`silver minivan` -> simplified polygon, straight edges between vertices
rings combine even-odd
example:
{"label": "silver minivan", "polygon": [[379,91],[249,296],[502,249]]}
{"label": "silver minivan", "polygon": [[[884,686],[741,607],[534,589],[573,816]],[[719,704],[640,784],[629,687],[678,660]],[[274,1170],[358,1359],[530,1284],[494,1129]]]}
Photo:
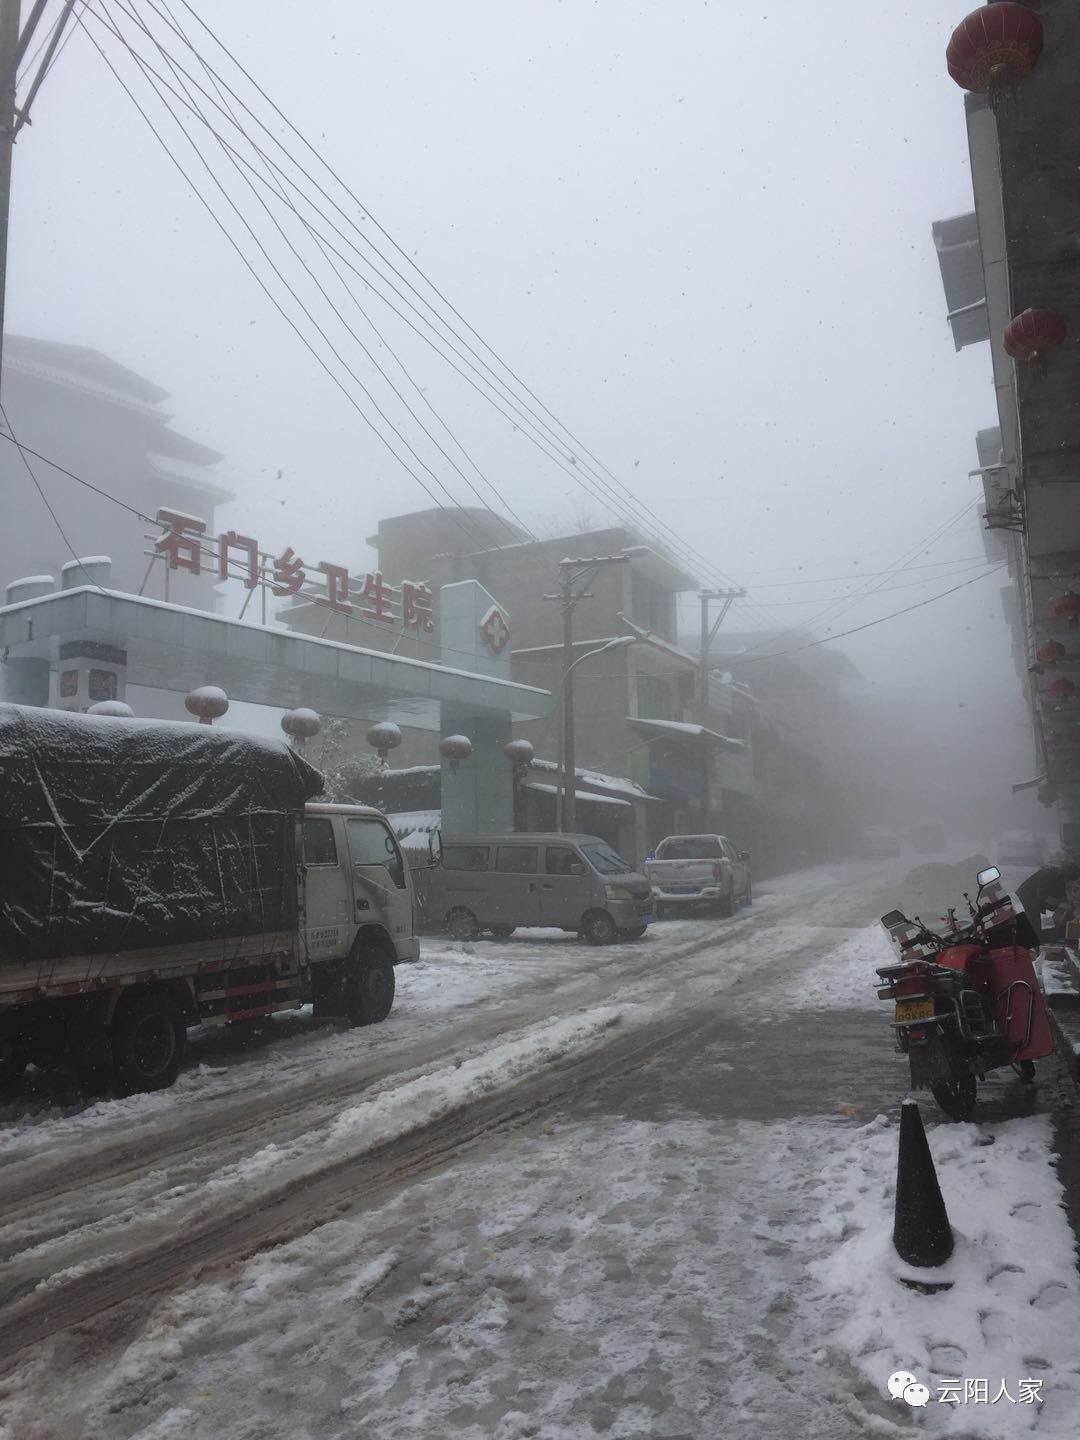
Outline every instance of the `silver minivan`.
{"label": "silver minivan", "polygon": [[486,930],[499,937],[507,937],[518,927],[551,927],[577,932],[594,945],[643,936],[651,917],[650,883],[630,866],[607,842],[595,836],[552,833],[510,833],[444,837],[438,863],[428,872],[425,908],[429,921],[458,939],[469,940]]}

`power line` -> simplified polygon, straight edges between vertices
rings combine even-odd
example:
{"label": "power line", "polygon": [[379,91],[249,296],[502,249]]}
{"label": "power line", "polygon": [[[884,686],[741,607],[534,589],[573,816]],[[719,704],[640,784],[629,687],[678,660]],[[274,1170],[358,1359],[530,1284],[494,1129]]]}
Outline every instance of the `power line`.
{"label": "power line", "polygon": [[[941,580],[985,570],[994,563],[984,560],[977,565],[965,565],[948,572],[923,577],[919,580],[875,590],[874,594],[887,594],[917,588],[922,588]],[[828,602],[837,602],[849,598],[853,592],[830,597],[817,596],[798,600],[771,601],[774,606],[783,607],[796,607]],[[696,603],[687,601],[684,608]]]}
{"label": "power line", "polygon": [[[482,482],[495,496],[525,533],[534,541],[538,538],[523,518],[518,514],[461,443],[441,414],[428,399],[424,388],[420,386],[357,297],[330,256],[330,248],[318,233],[307,222],[279,184],[274,182],[272,168],[268,159],[258,147],[252,146],[263,161],[273,192],[300,222],[319,248],[324,260],[333,272],[367,324],[387,351],[420,400]],[[198,52],[194,53],[238,131],[243,133],[241,124],[207,61]],[[224,140],[218,135],[218,143],[229,157],[238,173],[243,174],[242,166]],[[176,74],[180,68],[154,38],[155,43]],[[161,4],[174,28],[178,28],[175,17],[165,0]],[[456,469],[487,509],[491,509],[455,464]],[[265,205],[251,181],[244,175],[246,182],[254,195]],[[141,27],[149,35],[149,29],[139,16]],[[133,0],[130,9],[136,13]],[[496,516],[504,526],[502,516]]]}
{"label": "power line", "polygon": [[[466,484],[480,504],[506,533],[513,533],[513,528],[496,512],[470,479],[425,425],[374,355],[352,328],[304,257],[292,242],[271,208],[262,197],[221,136],[208,127],[231,165],[268,218],[281,238],[348,333],[379,373],[412,418],[447,462]],[[345,288],[380,342],[386,349],[418,396],[443,427],[485,484],[506,507],[530,537],[536,539],[530,529],[502,498],[499,493],[456,439],[446,424],[430,404],[396,353],[351,292]],[[133,0],[127,5],[124,0],[116,0],[121,9],[135,21],[156,46],[195,110],[199,113],[197,104],[193,101],[190,89],[180,77],[180,67],[154,37],[138,12]],[[279,192],[274,190],[285,203],[290,203]],[[341,277],[331,262],[331,266],[340,281]],[[211,76],[211,84],[216,83]]]}
{"label": "power line", "polygon": [[[147,113],[84,23],[84,32],[169,158],[268,298],[330,378],[339,388],[366,424],[439,509],[446,510],[443,504],[411,466],[401,456],[382,432],[365,413],[355,398],[319,353],[273,294],[178,159]],[[453,510],[447,514],[475,546],[478,539]],[[193,147],[199,153],[180,122],[175,121]],[[102,21],[88,5],[86,10]],[[411,450],[404,439],[402,443]]]}
{"label": "power line", "polygon": [[[371,240],[342,209],[320,184],[286,148],[275,134],[269,128],[265,123],[223,78],[205,59],[196,49],[192,41],[176,23],[163,15],[158,6],[154,4],[154,0],[150,0],[151,7],[160,18],[164,19],[169,26],[197,57],[203,67],[208,73],[217,78],[225,88],[267,135],[278,148],[282,150],[285,155],[290,161],[310,183],[314,184],[317,190],[342,217],[358,235],[365,245],[372,249],[375,253],[402,282],[435,317],[439,324],[444,326],[452,332],[452,328],[446,321],[432,306],[430,301],[420,293],[392,262],[388,261]],[[590,475],[591,479],[604,486],[608,492],[607,496],[599,494],[586,485],[580,472],[578,457],[571,455],[569,460],[578,473],[568,469],[560,459],[552,456],[550,451],[543,446],[539,445],[543,453],[550,459],[555,459],[574,482],[595,500],[597,500],[620,513],[624,520],[629,518],[632,525],[636,528],[645,523],[647,529],[651,527],[638,515],[628,516],[625,512],[626,503],[634,505],[645,514],[651,515],[666,533],[674,539],[678,552],[682,555],[684,565],[686,562],[685,555],[691,553],[691,547],[686,546],[685,542],[680,541],[678,536],[646,505],[624,487],[621,487],[628,500],[619,501],[617,496],[614,500],[610,497],[613,493],[610,485],[600,476]],[[531,412],[533,419],[532,423],[526,418],[528,406],[524,415],[519,405],[506,385],[495,373],[491,368],[465,340],[461,342],[469,351],[488,371],[490,375],[484,375],[476,371],[476,367],[466,357],[462,356],[461,352],[439,332],[433,331],[442,343],[450,343],[452,351],[462,359],[469,368],[477,373],[485,385],[492,386],[492,381],[489,376],[494,377],[494,381],[507,393],[507,403],[512,405],[519,417],[520,423],[513,421],[515,428],[519,428],[534,444],[538,444],[537,437],[532,434],[532,428],[539,428],[533,422],[538,421],[547,428],[552,442],[566,448],[566,442],[559,437],[537,416],[535,411]],[[370,213],[352,193],[340,178],[314,148],[287,119],[280,109],[244,68],[232,53],[213,33],[194,11],[190,5],[185,6],[192,13],[198,22],[224,51],[240,71],[281,118],[284,122],[301,140],[304,144],[318,159],[355,203],[359,206],[365,215],[372,219],[377,228],[383,233],[382,228]],[[211,104],[229,119],[231,123],[239,129],[244,138],[256,151],[261,157],[265,163],[272,165],[282,180],[298,193],[304,201],[308,205],[325,221],[330,224],[332,229],[359,255],[355,245],[347,236],[343,235],[339,227],[320,209],[316,203],[297,186],[296,181],[266,156],[264,152],[260,150],[256,143],[239,125],[234,115],[229,115],[223,108],[199,83],[188,71],[184,70],[184,72],[200,92],[209,100]],[[380,272],[375,271],[381,281],[389,286],[398,297],[418,315],[424,325],[431,329],[431,323],[427,316],[418,311],[413,303],[401,294],[400,290]],[[715,571],[715,567],[701,556],[697,556],[694,562],[694,568],[704,567],[710,571]],[[210,128],[209,122],[204,114],[191,105],[189,101],[183,101],[183,97],[178,97],[190,108],[194,109],[199,119]],[[400,312],[390,303],[382,293],[373,287],[371,287],[383,302],[387,304],[400,316]],[[496,404],[484,390],[479,390],[480,395],[491,403]],[[149,68],[152,73],[159,74],[151,67],[147,66],[147,62],[140,57],[140,63]],[[409,263],[423,277],[423,272],[410,259]],[[371,283],[366,276],[360,275],[361,279],[370,287]],[[437,346],[433,346],[443,359],[448,359]],[[339,257],[355,271],[354,267],[335,250]],[[390,241],[403,256],[404,253],[396,242]],[[428,281],[435,293],[441,294],[432,282]],[[310,231],[314,232],[309,221],[303,220]],[[401,317],[414,329],[417,328],[405,317]],[[432,343],[426,335],[422,335],[426,343]],[[477,388],[475,383],[466,375],[466,379]],[[365,258],[364,263],[370,265],[370,261]],[[510,373],[504,362],[500,361]],[[505,416],[505,411],[501,411],[505,418],[510,418]],[[241,163],[248,163],[241,158]],[[454,362],[447,360],[452,366]],[[154,44],[160,44],[155,39]],[[497,403],[495,408],[501,408]],[[591,468],[585,467],[587,471]],[[621,482],[616,481],[620,486]],[[260,176],[260,181],[264,182]],[[457,373],[462,373],[459,369]]]}
{"label": "power line", "polygon": [[[882,575],[890,576],[895,573],[895,564],[884,571],[854,571],[839,576],[821,577],[814,579],[805,578],[791,581],[755,582],[754,589],[773,588],[786,588],[866,579]],[[936,569],[972,562],[993,563],[984,555],[977,556],[953,557],[947,560],[904,566],[905,572],[926,569]]]}
{"label": "power line", "polygon": [[[74,561],[82,564],[82,560],[71,541],[53,506],[47,496],[30,463],[27,452],[17,438],[2,402],[0,402],[0,415],[6,428],[7,433],[0,432],[2,438],[9,439],[16,447],[29,476],[53,522],[62,538]],[[102,588],[84,567],[84,573],[89,581],[99,589]]]}
{"label": "power line", "polygon": [[792,650],[762,654],[748,654],[729,657],[722,668],[727,671],[744,664],[752,664],[799,654],[807,650],[857,634],[890,620],[927,606],[1006,568],[1003,561],[991,569],[964,581],[954,587],[887,615],[848,630],[813,641]]}
{"label": "power line", "polygon": [[[868,598],[886,583],[883,578],[877,585],[865,585],[857,589],[850,598],[850,604],[843,604],[838,608],[835,603],[827,605],[825,609],[796,626],[787,628],[778,634],[768,638],[754,653],[764,650],[765,646],[782,642],[786,637],[808,629],[828,618],[833,619],[846,612],[861,599]],[[882,572],[886,577],[897,572],[916,555],[923,553],[979,502],[973,500],[964,506],[946,521],[904,553],[887,572]],[[838,638],[836,635],[826,635],[819,643]]]}

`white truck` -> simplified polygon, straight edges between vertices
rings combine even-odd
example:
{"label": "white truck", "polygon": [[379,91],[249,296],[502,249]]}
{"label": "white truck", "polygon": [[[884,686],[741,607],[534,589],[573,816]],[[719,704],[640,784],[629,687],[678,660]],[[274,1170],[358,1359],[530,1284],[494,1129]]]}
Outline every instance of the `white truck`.
{"label": "white truck", "polygon": [[705,908],[711,909],[723,916],[730,916],[740,904],[750,904],[752,900],[752,883],[749,854],[738,850],[726,836],[715,834],[669,836],[661,841],[646,862],[645,871],[651,886],[655,916],[658,920],[677,912]]}
{"label": "white truck", "polygon": [[173,1083],[183,1058],[188,1026],[258,1022],[274,1012],[312,1002],[317,1016],[337,1016],[356,1026],[385,1020],[394,1002],[396,963],[418,958],[412,881],[392,831],[378,810],[314,802],[323,778],[282,742],[204,726],[78,715],[0,704],[0,1080],[19,1075],[27,1064],[71,1064],[82,1073],[111,1076],[126,1090],[158,1089]]}

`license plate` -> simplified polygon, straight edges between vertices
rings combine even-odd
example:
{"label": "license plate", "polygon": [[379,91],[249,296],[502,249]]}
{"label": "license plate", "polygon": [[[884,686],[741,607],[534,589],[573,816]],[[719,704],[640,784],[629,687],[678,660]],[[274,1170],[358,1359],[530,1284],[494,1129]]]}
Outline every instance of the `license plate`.
{"label": "license plate", "polygon": [[901,1000],[896,1003],[895,1018],[897,1023],[932,1019],[934,1014],[934,1004],[933,999],[920,999],[918,1000]]}

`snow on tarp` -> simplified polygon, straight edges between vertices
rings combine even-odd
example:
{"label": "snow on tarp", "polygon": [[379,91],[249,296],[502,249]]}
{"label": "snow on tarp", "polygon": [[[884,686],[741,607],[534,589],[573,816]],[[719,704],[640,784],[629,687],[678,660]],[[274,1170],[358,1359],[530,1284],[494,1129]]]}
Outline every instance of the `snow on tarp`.
{"label": "snow on tarp", "polygon": [[0,966],[70,954],[109,952],[288,928],[295,923],[294,815],[322,789],[322,776],[282,742],[202,725],[100,717],[0,704]]}

